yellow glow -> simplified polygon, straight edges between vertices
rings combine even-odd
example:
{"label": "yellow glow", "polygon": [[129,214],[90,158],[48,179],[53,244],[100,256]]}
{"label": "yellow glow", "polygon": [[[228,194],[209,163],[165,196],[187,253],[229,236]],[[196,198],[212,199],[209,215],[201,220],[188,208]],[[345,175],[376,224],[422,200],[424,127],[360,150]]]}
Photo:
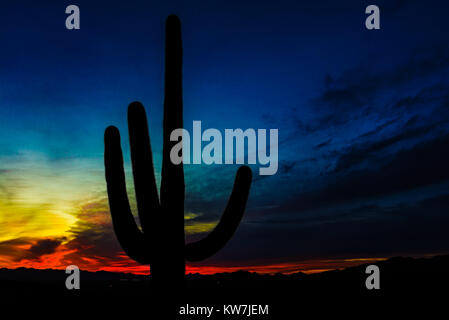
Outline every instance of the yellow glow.
{"label": "yellow glow", "polygon": [[28,153],[16,158],[2,158],[0,164],[0,226],[8,226],[0,228],[0,242],[18,238],[41,238],[66,237],[68,241],[70,237],[69,229],[76,224],[80,205],[104,188],[100,187],[104,185],[100,179],[102,173],[96,174],[87,171],[84,164],[78,164],[78,167],[73,165],[73,160],[54,163],[38,155]]}
{"label": "yellow glow", "polygon": [[193,213],[191,212],[189,212],[184,214],[184,219],[187,220],[192,220],[201,215]]}
{"label": "yellow glow", "polygon": [[379,261],[383,261],[388,259],[386,258],[354,258],[350,259],[344,259],[345,262],[362,262]]}
{"label": "yellow glow", "polygon": [[203,233],[211,231],[217,225],[217,221],[208,222],[196,221],[194,219],[202,215],[200,214],[195,213],[191,212],[189,212],[184,214],[185,224],[185,232],[187,235],[191,235],[199,233]]}
{"label": "yellow glow", "polygon": [[186,225],[185,228],[185,233],[189,235],[200,233],[208,232],[212,230],[216,225],[218,223],[214,222],[198,222],[191,225]]}

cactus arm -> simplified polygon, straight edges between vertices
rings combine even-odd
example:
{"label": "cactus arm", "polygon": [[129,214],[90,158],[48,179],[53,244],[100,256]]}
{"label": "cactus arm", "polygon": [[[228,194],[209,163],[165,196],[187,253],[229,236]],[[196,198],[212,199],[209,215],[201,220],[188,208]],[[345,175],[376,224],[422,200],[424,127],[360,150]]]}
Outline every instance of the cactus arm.
{"label": "cactus arm", "polygon": [[145,237],[139,229],[135,221],[131,211],[127,194],[123,164],[123,158],[120,143],[120,135],[117,128],[111,126],[106,129],[104,138],[105,142],[105,150],[104,155],[105,167],[105,171],[110,210],[115,233],[123,249],[128,256],[142,264],[149,264],[148,248],[146,247],[149,243],[145,241]]}
{"label": "cactus arm", "polygon": [[222,217],[218,224],[210,234],[205,238],[193,243],[187,244],[185,248],[185,259],[192,262],[203,260],[211,256],[225,246],[225,245],[235,232],[243,216],[249,193],[252,177],[252,173],[250,168],[246,166],[242,166],[238,170],[231,195]]}
{"label": "cactus arm", "polygon": [[151,235],[154,231],[149,228],[160,228],[156,225],[151,226],[152,220],[154,223],[154,218],[160,214],[160,207],[155,177],[149,133],[146,115],[143,105],[139,102],[134,102],[129,105],[128,112],[128,122],[131,156],[137,206],[139,218],[143,232]]}

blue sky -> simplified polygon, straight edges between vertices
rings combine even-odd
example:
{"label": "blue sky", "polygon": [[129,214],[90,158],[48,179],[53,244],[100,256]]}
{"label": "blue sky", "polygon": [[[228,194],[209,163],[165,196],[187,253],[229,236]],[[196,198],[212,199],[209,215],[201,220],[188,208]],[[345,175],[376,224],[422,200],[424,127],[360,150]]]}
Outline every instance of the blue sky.
{"label": "blue sky", "polygon": [[[87,203],[105,204],[105,185],[103,177],[103,131],[109,125],[116,125],[121,131],[125,158],[129,160],[126,119],[127,105],[136,99],[144,104],[147,111],[157,175],[160,171],[162,133],[164,22],[169,13],[179,14],[182,22],[184,61],[184,122],[188,130],[193,120],[201,120],[204,128],[279,128],[279,172],[273,177],[255,177],[245,218],[235,237],[223,251],[206,263],[239,265],[254,261],[289,261],[349,257],[382,257],[400,254],[419,255],[448,252],[449,242],[444,234],[448,223],[449,177],[447,143],[449,139],[449,48],[447,44],[447,4],[443,1],[377,1],[381,14],[381,30],[365,30],[367,1],[319,1],[130,1],[114,4],[109,1],[45,2],[18,1],[13,4],[1,4],[0,103],[0,223],[17,226],[0,232],[0,241],[22,240],[33,246],[40,239],[58,239],[60,245],[70,249],[81,240],[94,242],[83,233],[95,227],[98,220],[86,225],[80,210]],[[198,225],[188,237],[199,237],[219,218],[231,188],[236,166],[195,166],[186,167],[186,210],[193,215],[189,223]],[[65,6],[77,3],[81,12],[81,30],[65,30]],[[115,257],[118,251],[104,207],[98,215],[107,235],[103,244],[110,256]],[[21,254],[10,250],[3,253],[5,264]],[[22,224],[21,214],[36,222]],[[132,180],[128,184],[132,198]]]}

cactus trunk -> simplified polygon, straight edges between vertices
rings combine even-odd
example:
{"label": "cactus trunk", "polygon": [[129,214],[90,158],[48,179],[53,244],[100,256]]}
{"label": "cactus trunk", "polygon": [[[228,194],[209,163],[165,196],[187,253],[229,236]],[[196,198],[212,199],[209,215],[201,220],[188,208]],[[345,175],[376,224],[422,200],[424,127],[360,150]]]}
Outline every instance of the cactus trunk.
{"label": "cactus trunk", "polygon": [[125,253],[131,258],[142,264],[150,264],[153,283],[159,287],[173,288],[182,284],[185,274],[185,261],[199,261],[210,257],[223,247],[232,236],[239,224],[244,213],[253,174],[248,166],[239,167],[231,195],[221,220],[213,231],[203,240],[185,245],[184,224],[184,204],[185,192],[183,164],[174,165],[170,159],[170,151],[176,142],[169,141],[172,130],[183,127],[182,80],[182,59],[181,26],[178,17],[171,15],[166,20],[165,93],[163,129],[163,151],[160,196],[159,198],[154,173],[151,147],[145,110],[142,104],[138,102],[131,103],[128,109],[128,123],[132,164],[137,206],[141,229],[137,226],[131,211],[126,189],[119,130],[111,125],[105,132],[105,171],[111,216],[115,233]]}

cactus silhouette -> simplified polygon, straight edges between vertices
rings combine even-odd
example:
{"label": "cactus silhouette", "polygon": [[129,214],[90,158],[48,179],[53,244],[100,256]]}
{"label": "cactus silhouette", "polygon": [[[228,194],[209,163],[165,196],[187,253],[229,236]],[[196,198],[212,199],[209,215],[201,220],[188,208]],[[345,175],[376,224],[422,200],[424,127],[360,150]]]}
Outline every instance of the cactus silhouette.
{"label": "cactus silhouette", "polygon": [[185,244],[184,223],[184,202],[185,194],[183,163],[176,165],[170,161],[170,150],[178,142],[170,140],[170,133],[175,129],[183,127],[182,79],[182,52],[180,19],[176,16],[170,15],[166,22],[165,65],[165,90],[163,132],[163,152],[160,194],[159,200],[155,179],[150,141],[145,111],[141,103],[135,101],[128,106],[128,123],[132,165],[138,213],[141,229],[137,226],[131,211],[126,189],[119,130],[111,125],[105,132],[105,171],[111,216],[115,233],[123,249],[129,257],[142,264],[150,264],[153,283],[176,285],[183,281],[185,274],[185,261],[200,261],[211,256],[221,249],[232,236],[239,224],[244,213],[253,174],[248,166],[238,168],[232,192],[220,221],[207,237],[194,243]]}

